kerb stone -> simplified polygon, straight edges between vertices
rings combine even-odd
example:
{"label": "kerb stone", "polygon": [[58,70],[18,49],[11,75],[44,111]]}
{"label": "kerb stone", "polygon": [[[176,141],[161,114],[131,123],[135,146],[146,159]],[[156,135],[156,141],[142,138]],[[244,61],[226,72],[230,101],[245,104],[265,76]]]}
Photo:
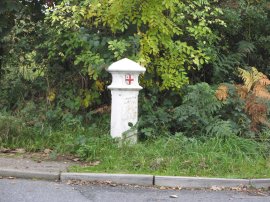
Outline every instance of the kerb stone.
{"label": "kerb stone", "polygon": [[94,173],[88,173],[90,174],[84,173],[61,173],[61,181],[76,180],[95,181],[103,182],[108,181],[119,184],[129,184],[140,185],[149,186],[153,185],[153,176],[151,175],[146,175],[126,174],[106,174],[100,173],[102,174]]}
{"label": "kerb stone", "polygon": [[250,181],[250,185],[256,188],[262,188],[269,189],[270,187],[270,179],[251,179]]}
{"label": "kerb stone", "polygon": [[55,181],[60,179],[60,172],[47,172],[43,171],[27,170],[8,169],[6,169],[0,168],[0,176],[5,177],[11,177],[27,179],[36,179],[51,180]]}
{"label": "kerb stone", "polygon": [[213,186],[224,187],[236,187],[241,185],[245,185],[248,186],[249,184],[249,180],[243,179],[235,179],[215,178],[211,178],[191,177],[180,177],[160,176],[155,176],[155,185],[160,186],[176,187],[195,188],[209,188]]}

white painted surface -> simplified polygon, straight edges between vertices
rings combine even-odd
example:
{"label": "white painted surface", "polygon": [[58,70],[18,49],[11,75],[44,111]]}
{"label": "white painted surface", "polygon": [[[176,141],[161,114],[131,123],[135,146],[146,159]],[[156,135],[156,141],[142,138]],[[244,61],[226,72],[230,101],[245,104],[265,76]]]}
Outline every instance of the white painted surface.
{"label": "white painted surface", "polygon": [[139,74],[145,72],[145,68],[134,62],[126,58],[114,63],[108,68],[108,72],[112,73],[112,84],[108,87],[111,91],[112,97],[111,124],[111,135],[113,138],[117,137],[124,138],[123,135],[124,132],[126,137],[132,142],[137,142],[137,130],[130,130],[129,123],[136,124],[138,119],[138,97],[139,91],[143,88],[139,85],[138,80]]}

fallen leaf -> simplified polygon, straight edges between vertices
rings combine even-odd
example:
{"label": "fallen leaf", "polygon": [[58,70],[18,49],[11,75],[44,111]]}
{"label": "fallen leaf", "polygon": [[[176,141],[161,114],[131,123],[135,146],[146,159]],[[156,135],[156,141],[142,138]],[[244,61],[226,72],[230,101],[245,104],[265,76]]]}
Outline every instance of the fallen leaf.
{"label": "fallen leaf", "polygon": [[65,183],[68,185],[72,184],[72,182],[73,181],[69,180]]}
{"label": "fallen leaf", "polygon": [[92,162],[88,165],[92,166],[96,166],[100,164],[102,162],[98,161],[93,161],[95,162]]}
{"label": "fallen leaf", "polygon": [[77,158],[71,159],[75,162],[77,162],[81,159]]}
{"label": "fallen leaf", "polygon": [[17,153],[22,154],[26,153],[25,149],[21,148],[19,148],[14,151]]}
{"label": "fallen leaf", "polygon": [[234,191],[241,191],[243,189],[240,187],[231,187],[230,189]]}
{"label": "fallen leaf", "polygon": [[50,149],[45,149],[43,152],[46,154],[48,154],[52,152],[52,150]]}
{"label": "fallen leaf", "polygon": [[111,184],[113,182],[109,180],[108,180],[103,182],[106,184]]}
{"label": "fallen leaf", "polygon": [[8,153],[12,150],[6,148],[2,148],[1,150],[0,148],[0,152],[3,153]]}
{"label": "fallen leaf", "polygon": [[259,192],[258,190],[257,195],[260,196],[267,196],[269,195],[262,192]]}
{"label": "fallen leaf", "polygon": [[216,191],[220,191],[224,188],[216,186],[212,186],[210,189],[211,190]]}

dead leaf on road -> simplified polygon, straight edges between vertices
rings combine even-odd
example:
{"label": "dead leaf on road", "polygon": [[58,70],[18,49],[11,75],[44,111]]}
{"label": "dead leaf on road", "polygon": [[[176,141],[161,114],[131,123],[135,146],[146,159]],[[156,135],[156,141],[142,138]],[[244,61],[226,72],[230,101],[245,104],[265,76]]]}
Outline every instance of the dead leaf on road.
{"label": "dead leaf on road", "polygon": [[214,186],[211,187],[210,190],[216,191],[220,191],[225,188],[221,187],[219,187],[214,185]]}
{"label": "dead leaf on road", "polygon": [[73,181],[69,180],[65,183],[68,185],[72,184],[72,182]]}

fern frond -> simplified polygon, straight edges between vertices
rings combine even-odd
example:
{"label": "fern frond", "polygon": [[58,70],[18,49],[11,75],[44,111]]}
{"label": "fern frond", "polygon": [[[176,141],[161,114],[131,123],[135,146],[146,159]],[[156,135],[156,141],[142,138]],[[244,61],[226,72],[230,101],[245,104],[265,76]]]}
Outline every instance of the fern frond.
{"label": "fern frond", "polygon": [[257,70],[255,67],[252,67],[251,73],[253,78],[254,82],[256,82],[264,77],[265,75]]}
{"label": "fern frond", "polygon": [[253,91],[253,92],[255,95],[256,96],[260,98],[264,98],[265,99],[270,100],[270,94],[268,90],[266,89],[265,85],[263,85],[259,83],[258,83],[254,86]]}
{"label": "fern frond", "polygon": [[253,43],[246,41],[240,41],[238,44],[238,52],[241,53],[248,54],[252,53],[255,49],[255,45]]}
{"label": "fern frond", "polygon": [[252,75],[250,72],[241,68],[238,68],[239,73],[244,82],[244,84],[247,88],[249,93],[249,90],[250,92],[252,86],[254,82]]}
{"label": "fern frond", "polygon": [[228,87],[226,85],[222,84],[221,84],[216,91],[215,95],[218,100],[221,101],[226,101],[228,97]]}
{"label": "fern frond", "polygon": [[255,67],[253,70],[254,74],[256,74],[256,78],[259,78],[254,85],[253,89],[253,93],[256,94],[254,95],[260,98],[264,98],[265,99],[270,100],[270,94],[267,88],[265,87],[270,84],[270,80],[267,77],[267,76],[257,71]]}
{"label": "fern frond", "polygon": [[215,121],[211,123],[207,126],[206,125],[205,132],[206,130],[206,135],[211,136],[215,136],[224,137],[229,136],[235,133],[235,131],[233,131],[231,122],[230,121],[226,121],[218,119],[215,120]]}
{"label": "fern frond", "polygon": [[264,86],[270,85],[270,81],[264,74],[264,77],[259,80],[259,83]]}
{"label": "fern frond", "polygon": [[257,131],[257,128],[258,124],[263,124],[267,126],[267,107],[268,106],[263,103],[261,103],[257,102],[256,97],[255,95],[252,96],[248,98],[250,99],[247,99],[246,104],[245,110],[247,113],[251,118],[251,128],[253,131]]}
{"label": "fern frond", "polygon": [[248,88],[246,86],[240,85],[235,85],[237,92],[237,93],[241,99],[246,99],[246,98],[248,94]]}
{"label": "fern frond", "polygon": [[257,70],[255,67],[252,67],[251,71],[248,71],[241,68],[238,68],[239,73],[244,82],[244,85],[247,87],[248,91],[249,92],[256,82],[263,78],[265,78],[265,75]]}

